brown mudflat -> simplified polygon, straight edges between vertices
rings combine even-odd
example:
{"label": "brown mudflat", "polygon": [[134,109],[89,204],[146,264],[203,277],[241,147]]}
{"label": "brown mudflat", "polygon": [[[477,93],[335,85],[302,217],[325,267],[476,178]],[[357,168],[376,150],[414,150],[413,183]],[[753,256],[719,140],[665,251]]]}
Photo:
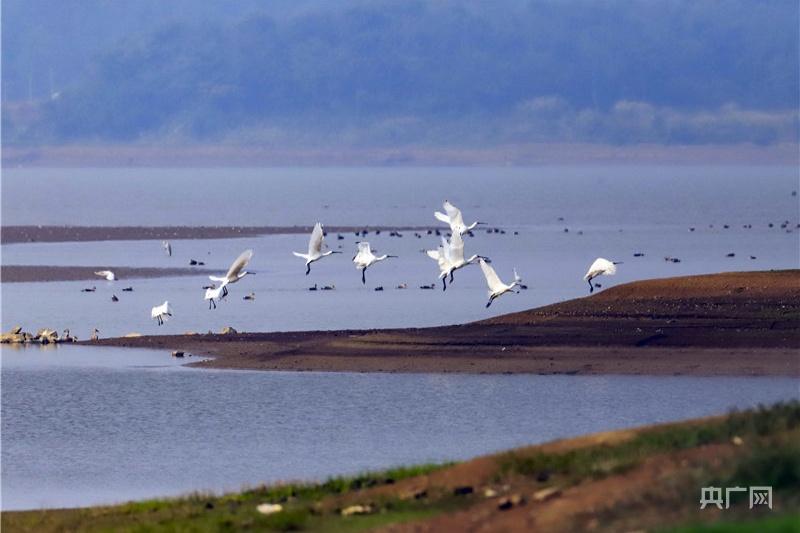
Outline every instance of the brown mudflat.
{"label": "brown mudflat", "polygon": [[642,281],[616,286],[587,297],[463,325],[431,328],[149,336],[90,341],[86,343],[183,351],[198,357],[193,364],[213,368],[309,371],[502,373],[573,374],[726,375],[775,375],[800,376],[800,270],[761,272],[737,272]]}

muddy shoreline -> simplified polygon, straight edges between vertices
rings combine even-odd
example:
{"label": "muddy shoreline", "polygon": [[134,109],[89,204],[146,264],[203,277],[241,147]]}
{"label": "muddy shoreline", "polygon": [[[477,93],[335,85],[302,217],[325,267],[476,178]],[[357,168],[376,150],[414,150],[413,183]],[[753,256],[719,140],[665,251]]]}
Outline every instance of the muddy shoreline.
{"label": "muddy shoreline", "polygon": [[[240,238],[249,236],[310,233],[314,225],[307,226],[181,226],[159,227],[117,226],[3,226],[0,232],[0,244],[30,243],[37,242],[70,242],[150,240],[193,239],[213,239]],[[407,226],[399,227],[377,226],[326,226],[324,230],[328,233],[353,233],[357,231],[415,231],[424,232],[437,230],[434,226]]]}
{"label": "muddy shoreline", "polygon": [[643,281],[621,285],[590,296],[469,324],[441,327],[401,329],[171,335],[105,339],[84,342],[89,345],[119,346],[184,352],[188,365],[211,368],[286,371],[334,371],[365,372],[591,374],[730,376],[800,376],[800,270],[765,272],[740,272]]}
{"label": "muddy shoreline", "polygon": [[[415,329],[322,331],[153,336],[85,341],[88,344],[185,351],[187,364],[212,368],[305,371],[508,373],[567,374],[732,375],[767,375],[800,376],[800,270],[741,272],[640,281],[616,286],[586,297],[464,325]],[[3,226],[1,242],[62,242],[111,239],[232,238],[248,235],[310,231],[310,227],[283,228],[251,227],[184,228]],[[21,266],[2,265],[2,282],[96,279],[93,267]],[[206,272],[200,267],[167,269],[117,269],[121,278],[196,274]],[[329,227],[330,232],[354,231],[365,228]]]}

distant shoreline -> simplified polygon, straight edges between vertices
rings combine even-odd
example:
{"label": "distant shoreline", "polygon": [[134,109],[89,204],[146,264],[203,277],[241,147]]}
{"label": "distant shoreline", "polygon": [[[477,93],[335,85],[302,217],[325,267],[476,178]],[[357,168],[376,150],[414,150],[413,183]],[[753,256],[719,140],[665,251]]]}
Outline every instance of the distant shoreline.
{"label": "distant shoreline", "polygon": [[[42,242],[82,242],[116,240],[122,241],[139,240],[162,240],[211,239],[239,238],[248,236],[294,234],[305,234],[312,230],[313,226],[154,226],[102,226],[12,225],[2,227],[0,233],[0,243],[4,244]],[[325,233],[353,233],[365,230],[372,231],[397,231],[438,232],[441,228],[421,226],[387,226],[365,225],[363,226],[325,226]]]}
{"label": "distant shoreline", "polygon": [[380,148],[336,147],[292,147],[213,145],[160,145],[132,144],[128,145],[4,146],[2,152],[3,169],[51,167],[235,167],[270,166],[508,166],[626,164],[719,165],[734,164],[757,165],[796,165],[798,161],[798,144],[790,143],[762,146],[750,144],[728,145],[663,145],[651,144],[617,145],[582,143],[523,143],[497,146],[456,147],[403,146]]}

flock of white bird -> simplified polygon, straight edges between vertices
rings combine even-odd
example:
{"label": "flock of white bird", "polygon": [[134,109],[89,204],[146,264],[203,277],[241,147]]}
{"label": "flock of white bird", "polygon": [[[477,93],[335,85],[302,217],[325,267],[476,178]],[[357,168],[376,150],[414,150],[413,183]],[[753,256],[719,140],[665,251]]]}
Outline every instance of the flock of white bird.
{"label": "flock of white bird", "polygon": [[[449,237],[441,235],[441,244],[435,250],[426,250],[427,255],[437,262],[443,290],[446,290],[448,279],[452,283],[456,271],[470,264],[479,264],[488,286],[488,300],[487,309],[495,299],[509,292],[519,292],[518,288],[527,288],[514,268],[514,280],[509,284],[504,283],[490,264],[491,260],[485,256],[475,254],[468,258],[465,257],[463,235],[484,222],[476,221],[469,225],[465,224],[460,210],[445,199],[443,205],[445,213],[434,212],[435,218],[449,225],[450,231]],[[205,287],[205,300],[209,300],[209,309],[216,308],[216,302],[228,295],[228,285],[235,283],[249,274],[256,274],[245,269],[253,255],[253,249],[248,249],[239,255],[225,274],[221,276],[208,276],[214,283]],[[322,223],[317,222],[311,233],[307,253],[293,252],[294,255],[305,260],[306,274],[310,273],[312,263],[330,255],[343,252],[332,250],[323,251],[325,236]],[[366,270],[371,266],[383,260],[397,256],[386,254],[377,256],[372,252],[369,242],[359,241],[357,245],[358,250],[352,260],[356,268],[361,271],[362,284],[366,284]],[[599,257],[592,264],[583,279],[588,282],[591,294],[595,286],[592,282],[598,275],[615,275],[617,263]],[[151,316],[161,326],[173,313],[173,309],[168,300],[151,309]],[[118,279],[112,271],[104,270],[94,273],[110,281]],[[163,242],[166,254],[171,255],[172,250],[169,242]],[[255,299],[252,293],[244,299]]]}

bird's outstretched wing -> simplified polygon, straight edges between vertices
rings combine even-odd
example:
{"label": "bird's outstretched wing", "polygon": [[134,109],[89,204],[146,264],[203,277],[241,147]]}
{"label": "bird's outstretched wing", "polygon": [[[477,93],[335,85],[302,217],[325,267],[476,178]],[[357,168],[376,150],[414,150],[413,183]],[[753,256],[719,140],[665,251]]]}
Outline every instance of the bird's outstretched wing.
{"label": "bird's outstretched wing", "polygon": [[321,251],[323,239],[323,231],[322,224],[318,222],[315,226],[310,236],[308,252],[309,256],[313,256],[318,255]]}
{"label": "bird's outstretched wing", "polygon": [[357,263],[364,263],[369,256],[372,255],[369,242],[361,241],[357,243],[358,251],[352,260]]}
{"label": "bird's outstretched wing", "polygon": [[435,218],[449,225],[450,223],[450,219],[447,215],[437,211],[434,214]]}
{"label": "bird's outstretched wing", "polygon": [[592,264],[583,279],[587,281],[602,274],[611,275],[615,274],[616,270],[616,266],[614,263],[603,258],[597,258]]}
{"label": "bird's outstretched wing", "polygon": [[450,239],[449,246],[450,261],[454,263],[459,262],[464,262],[464,243],[462,238],[459,232],[454,231]]}
{"label": "bird's outstretched wing", "polygon": [[489,265],[482,259],[479,259],[479,263],[487,282],[489,289],[493,291],[505,285],[501,282],[494,269]]}
{"label": "bird's outstretched wing", "polygon": [[253,254],[253,249],[248,249],[241,254],[234,262],[231,266],[225,277],[229,279],[237,276],[240,271],[245,267],[251,258]]}
{"label": "bird's outstretched wing", "polygon": [[448,201],[446,199],[443,205],[448,217],[450,222],[451,226],[456,224],[460,222],[463,224],[463,219],[461,211]]}

